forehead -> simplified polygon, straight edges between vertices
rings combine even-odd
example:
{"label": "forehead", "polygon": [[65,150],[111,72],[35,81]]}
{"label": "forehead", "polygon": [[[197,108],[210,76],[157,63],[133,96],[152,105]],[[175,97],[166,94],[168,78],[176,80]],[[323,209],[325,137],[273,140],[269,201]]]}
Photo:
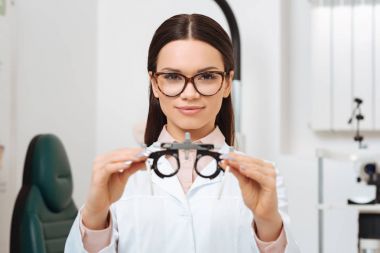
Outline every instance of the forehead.
{"label": "forehead", "polygon": [[157,72],[164,68],[169,68],[178,69],[184,72],[192,73],[200,69],[208,67],[215,67],[221,70],[224,70],[224,65],[222,56],[220,52],[215,48],[209,44],[205,42],[197,40],[191,39],[186,40],[179,40],[173,41],[165,45],[160,51],[158,56],[157,65]]}

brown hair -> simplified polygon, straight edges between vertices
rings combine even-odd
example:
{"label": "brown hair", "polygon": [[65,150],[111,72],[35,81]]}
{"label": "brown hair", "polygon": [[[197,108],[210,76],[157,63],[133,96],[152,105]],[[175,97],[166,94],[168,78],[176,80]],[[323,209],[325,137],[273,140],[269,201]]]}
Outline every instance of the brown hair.
{"label": "brown hair", "polygon": [[[147,69],[152,72],[156,72],[158,54],[163,47],[170,42],[177,40],[182,40],[191,38],[205,42],[217,49],[222,55],[225,70],[228,76],[230,71],[234,69],[233,47],[230,38],[223,28],[214,20],[204,15],[198,14],[180,14],[172,17],[163,22],[156,31],[153,37],[149,48]],[[149,146],[156,141],[163,127],[167,123],[167,119],[162,111],[158,99],[154,97],[151,85],[150,87],[149,96],[149,108],[144,140],[145,144]],[[231,98],[231,94],[227,98],[223,98],[222,105],[220,110],[216,117],[216,123],[225,137],[228,145],[233,145],[235,132],[234,127],[234,117]]]}

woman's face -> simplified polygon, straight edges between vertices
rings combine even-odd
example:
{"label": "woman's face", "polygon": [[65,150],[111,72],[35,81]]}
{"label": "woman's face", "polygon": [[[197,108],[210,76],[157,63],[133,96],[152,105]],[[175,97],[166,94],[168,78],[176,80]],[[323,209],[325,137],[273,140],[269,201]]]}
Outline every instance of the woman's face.
{"label": "woman's face", "polygon": [[[193,83],[189,82],[183,92],[179,95],[175,97],[168,97],[161,92],[158,86],[157,79],[152,77],[152,72],[150,75],[154,96],[159,99],[160,105],[163,112],[167,118],[167,129],[176,139],[180,139],[184,132],[189,131],[194,139],[202,138],[213,130],[215,126],[216,116],[220,110],[223,98],[229,96],[231,88],[231,84],[233,76],[232,70],[230,76],[225,78],[220,90],[214,95],[210,96],[204,96],[198,93],[194,87]],[[156,72],[173,73],[180,73],[188,77],[208,71],[219,71],[224,72],[224,65],[221,53],[209,44],[198,40],[190,39],[182,40],[173,41],[167,44],[160,50],[157,61],[157,68]]]}

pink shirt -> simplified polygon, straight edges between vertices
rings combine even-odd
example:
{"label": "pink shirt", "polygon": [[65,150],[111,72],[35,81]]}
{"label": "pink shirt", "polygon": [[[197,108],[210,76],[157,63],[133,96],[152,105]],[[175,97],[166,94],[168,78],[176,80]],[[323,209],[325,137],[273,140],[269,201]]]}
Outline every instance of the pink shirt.
{"label": "pink shirt", "polygon": [[[109,225],[105,230],[93,230],[86,228],[81,219],[80,226],[84,248],[90,253],[97,252],[109,245],[112,234],[112,220],[110,220]],[[181,167],[177,174],[179,180],[185,193],[189,190],[197,175],[193,168],[195,157],[195,151],[190,151],[188,159],[185,159],[184,155],[184,151],[179,151],[179,155]],[[261,253],[278,253],[285,252],[287,242],[284,230],[283,228],[279,236],[275,241],[269,242],[264,242],[259,239],[255,233],[254,237]],[[203,138],[193,142],[197,143],[213,144],[216,148],[224,146],[225,140],[224,136],[217,126],[212,132]],[[157,142],[173,142],[175,140],[168,132],[164,125]],[[200,165],[200,169],[207,164]]]}

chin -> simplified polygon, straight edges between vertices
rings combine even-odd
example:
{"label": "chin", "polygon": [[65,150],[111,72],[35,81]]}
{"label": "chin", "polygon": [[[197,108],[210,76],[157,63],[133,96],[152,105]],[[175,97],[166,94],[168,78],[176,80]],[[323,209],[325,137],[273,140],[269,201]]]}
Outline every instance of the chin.
{"label": "chin", "polygon": [[179,121],[174,123],[180,128],[184,130],[196,130],[201,128],[207,124],[207,122],[202,122],[193,118],[191,119],[177,120]]}

